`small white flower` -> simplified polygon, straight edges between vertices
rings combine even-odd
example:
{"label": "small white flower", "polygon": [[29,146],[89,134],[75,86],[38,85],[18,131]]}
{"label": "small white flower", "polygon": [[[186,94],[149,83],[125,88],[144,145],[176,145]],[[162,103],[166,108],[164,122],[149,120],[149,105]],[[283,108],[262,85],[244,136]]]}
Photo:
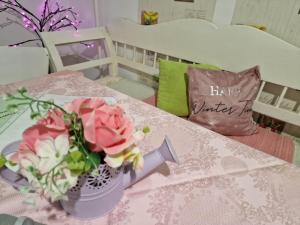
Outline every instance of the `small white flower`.
{"label": "small white flower", "polygon": [[46,173],[50,171],[61,162],[63,161],[64,156],[68,153],[69,149],[69,141],[67,135],[60,135],[54,140],[50,137],[36,141],[35,145],[35,149],[38,157],[39,157],[39,162],[37,166],[37,168],[42,174]]}
{"label": "small white flower", "polygon": [[21,174],[27,178],[29,182],[33,187],[36,192],[41,194],[53,201],[59,200],[65,198],[65,193],[72,187],[76,184],[77,180],[77,176],[73,176],[71,172],[67,166],[67,163],[63,161],[64,157],[69,151],[69,141],[67,135],[60,135],[54,139],[50,137],[41,139],[35,142],[35,146],[36,154],[31,151],[26,152],[22,154],[22,158],[20,161],[20,170]]}
{"label": "small white flower", "polygon": [[63,163],[55,168],[53,172],[48,175],[44,175],[40,181],[41,187],[42,192],[45,197],[49,198],[52,202],[57,200],[66,199],[65,193],[71,188],[76,185],[77,181],[77,176],[72,176],[71,172],[67,167],[65,163]]}
{"label": "small white flower", "polygon": [[144,164],[144,160],[139,148],[136,146],[134,145],[126,149],[120,153],[115,155],[109,155],[107,154],[104,160],[109,166],[113,168],[117,168],[121,166],[124,162],[128,162],[132,163],[134,170],[138,170],[142,169]]}
{"label": "small white flower", "polygon": [[133,135],[134,138],[137,142],[143,140],[145,136],[145,133],[143,131],[139,130],[140,131],[136,131]]}

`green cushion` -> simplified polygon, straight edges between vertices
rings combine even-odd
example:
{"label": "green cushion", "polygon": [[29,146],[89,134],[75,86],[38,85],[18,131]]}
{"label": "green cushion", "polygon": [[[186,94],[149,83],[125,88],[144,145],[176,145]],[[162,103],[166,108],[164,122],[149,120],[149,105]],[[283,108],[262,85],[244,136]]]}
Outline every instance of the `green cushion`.
{"label": "green cushion", "polygon": [[206,64],[190,64],[171,61],[161,60],[160,63],[159,86],[158,90],[157,103],[157,107],[175,115],[180,116],[189,116],[188,101],[187,86],[188,82],[187,82],[185,74],[187,70],[188,66],[191,66],[199,68],[215,70],[219,70],[219,68],[215,66]]}

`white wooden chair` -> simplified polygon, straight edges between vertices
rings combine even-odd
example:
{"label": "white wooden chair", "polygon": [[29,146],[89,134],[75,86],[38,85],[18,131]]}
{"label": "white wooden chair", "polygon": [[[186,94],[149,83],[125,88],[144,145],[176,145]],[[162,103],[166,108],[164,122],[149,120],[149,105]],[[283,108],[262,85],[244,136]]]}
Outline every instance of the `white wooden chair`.
{"label": "white wooden chair", "polygon": [[47,51],[43,48],[33,47],[16,47],[0,46],[0,83],[2,85],[14,82],[28,79],[43,75],[48,74],[49,66],[49,59]]}
{"label": "white wooden chair", "polygon": [[[150,87],[123,77],[119,76],[119,69],[114,46],[110,37],[104,27],[98,27],[100,28],[83,29],[76,31],[50,32],[45,32],[41,33],[42,38],[45,45],[49,52],[52,70],[55,72],[57,71],[68,70],[83,71],[87,76],[87,69],[93,69],[98,68],[100,72],[101,67],[108,66],[109,70],[109,74],[103,76],[95,82],[100,82],[101,84],[109,86],[122,92],[137,98],[144,99],[144,95],[149,96],[153,95],[154,91]],[[101,40],[101,44],[98,43],[97,48],[99,57],[95,59],[84,58],[88,61],[78,63],[71,65],[64,65],[62,58],[59,53],[57,46],[61,45],[95,41]],[[107,54],[100,54],[104,52]]]}

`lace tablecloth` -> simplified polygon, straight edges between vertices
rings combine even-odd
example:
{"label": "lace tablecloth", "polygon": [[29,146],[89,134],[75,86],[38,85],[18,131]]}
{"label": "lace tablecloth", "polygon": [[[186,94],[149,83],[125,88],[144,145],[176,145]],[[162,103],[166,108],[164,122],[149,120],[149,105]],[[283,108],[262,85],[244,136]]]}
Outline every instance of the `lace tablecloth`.
{"label": "lace tablecloth", "polygon": [[126,190],[122,200],[114,210],[106,216],[95,220],[81,221],[68,216],[58,205],[51,205],[46,201],[38,197],[36,206],[21,203],[27,199],[4,182],[0,180],[0,213],[6,213],[18,216],[28,216],[39,222],[48,224],[75,225],[100,225],[104,224],[119,225],[151,225],[257,225],[266,224],[275,225],[279,224],[292,225],[300,225],[300,169],[297,167],[205,129],[190,122],[179,118],[158,109],[89,80],[78,73],[67,72],[59,74],[45,76],[33,80],[16,83],[0,87],[0,93],[11,92],[24,85],[33,95],[48,93],[63,95],[102,96],[112,96],[121,104],[139,127],[149,126],[151,131],[140,146],[144,153],[148,152],[160,145],[165,135],[169,136],[175,148],[181,164],[177,165],[170,163],[161,167],[153,174]]}

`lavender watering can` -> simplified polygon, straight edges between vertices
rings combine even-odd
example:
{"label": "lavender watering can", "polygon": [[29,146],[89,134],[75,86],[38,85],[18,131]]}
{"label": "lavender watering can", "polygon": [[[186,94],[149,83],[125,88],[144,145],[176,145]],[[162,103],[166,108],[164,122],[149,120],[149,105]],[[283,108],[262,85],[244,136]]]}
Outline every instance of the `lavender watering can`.
{"label": "lavender watering can", "polygon": [[[88,174],[79,177],[76,187],[74,187],[68,191],[68,201],[61,201],[62,208],[71,215],[80,219],[89,219],[101,217],[114,209],[114,208],[122,198],[124,189],[125,189],[147,176],[166,161],[179,163],[175,152],[168,137],[166,136],[161,146],[144,156],[144,167],[142,171],[136,172],[132,169],[130,165],[116,169],[110,167],[105,164],[101,164],[98,169],[100,173],[96,175]],[[7,169],[1,169],[0,175],[8,182],[15,187],[19,187],[26,184],[26,180],[19,175],[10,171]],[[12,148],[17,149],[16,146],[7,146],[2,153],[5,154],[10,153]]]}

